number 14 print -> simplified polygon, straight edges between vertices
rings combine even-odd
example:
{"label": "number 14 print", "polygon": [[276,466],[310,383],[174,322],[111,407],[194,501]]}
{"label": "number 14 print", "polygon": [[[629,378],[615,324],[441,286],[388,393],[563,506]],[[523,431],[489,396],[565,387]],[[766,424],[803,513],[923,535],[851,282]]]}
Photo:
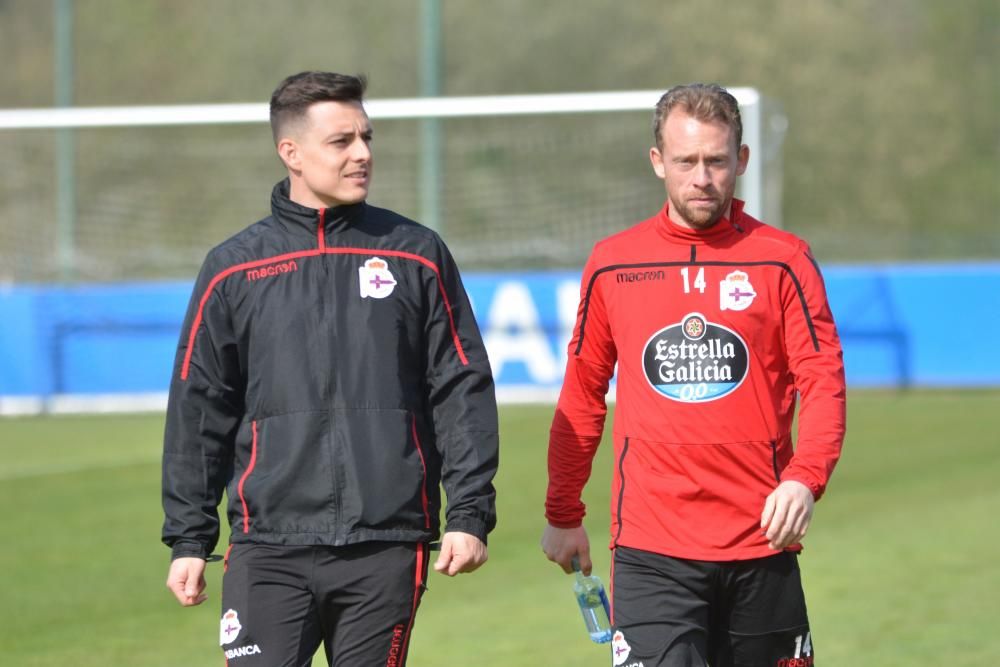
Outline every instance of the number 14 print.
{"label": "number 14 print", "polygon": [[[720,310],[727,310],[742,311],[750,306],[757,294],[750,282],[748,274],[744,271],[736,270],[731,272],[720,283]],[[690,294],[693,288],[703,295],[707,287],[704,267],[699,267],[692,283],[691,278],[691,267],[684,267],[680,269],[685,294]]]}

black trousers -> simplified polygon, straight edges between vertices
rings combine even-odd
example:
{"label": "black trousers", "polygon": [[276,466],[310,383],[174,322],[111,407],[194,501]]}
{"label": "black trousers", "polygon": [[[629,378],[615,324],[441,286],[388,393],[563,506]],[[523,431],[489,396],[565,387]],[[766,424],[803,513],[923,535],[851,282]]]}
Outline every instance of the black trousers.
{"label": "black trousers", "polygon": [[614,552],[612,576],[613,622],[616,631],[612,640],[612,661],[614,666],[684,667],[813,667],[814,660],[811,636],[796,554],[784,552],[768,557],[744,561],[715,562],[680,559],[619,546]]}
{"label": "black trousers", "polygon": [[427,544],[368,542],[344,547],[234,544],[227,555],[222,587],[222,613],[219,639],[229,667],[308,667],[319,646],[323,643],[330,667],[401,667],[405,664],[409,638],[426,581],[428,561]]}

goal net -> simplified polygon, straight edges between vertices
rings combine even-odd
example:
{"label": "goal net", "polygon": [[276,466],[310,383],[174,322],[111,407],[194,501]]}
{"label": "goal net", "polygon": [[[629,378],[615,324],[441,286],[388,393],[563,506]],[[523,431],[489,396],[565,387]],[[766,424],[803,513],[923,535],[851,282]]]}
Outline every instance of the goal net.
{"label": "goal net", "polygon": [[[269,189],[285,175],[271,143],[265,104],[0,111],[0,283],[101,282],[192,278],[210,247],[269,213]],[[375,167],[369,200],[439,229],[464,270],[580,268],[595,241],[650,215],[662,205],[665,192],[648,165],[652,110],[662,90],[609,93],[371,100],[365,104],[375,127]],[[751,147],[751,163],[737,194],[748,201],[748,211],[780,225],[780,146],[785,118],[753,89],[734,88],[744,114],[745,140]]]}

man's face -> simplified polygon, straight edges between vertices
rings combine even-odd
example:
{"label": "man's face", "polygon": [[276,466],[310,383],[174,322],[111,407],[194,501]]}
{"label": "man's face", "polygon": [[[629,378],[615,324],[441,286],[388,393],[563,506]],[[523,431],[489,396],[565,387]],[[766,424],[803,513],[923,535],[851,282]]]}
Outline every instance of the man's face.
{"label": "man's face", "polygon": [[735,189],[736,177],[744,173],[749,157],[749,148],[745,145],[738,148],[730,127],[720,122],[703,122],[675,108],[661,124],[661,149],[653,147],[649,154],[655,173],[664,181],[668,195],[670,219],[681,225],[695,229],[706,229],[728,214]]}
{"label": "man's face", "polygon": [[291,199],[304,206],[321,208],[357,203],[367,198],[372,174],[372,127],[361,103],[328,101],[312,104],[304,119],[290,126],[278,143],[278,151],[289,170],[291,178]]}

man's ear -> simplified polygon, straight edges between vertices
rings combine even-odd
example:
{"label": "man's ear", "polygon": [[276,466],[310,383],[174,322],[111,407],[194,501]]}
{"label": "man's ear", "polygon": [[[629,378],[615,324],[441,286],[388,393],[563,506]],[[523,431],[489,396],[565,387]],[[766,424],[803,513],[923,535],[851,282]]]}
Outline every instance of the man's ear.
{"label": "man's ear", "polygon": [[284,136],[277,144],[277,151],[280,158],[289,170],[298,171],[301,169],[301,155],[298,144],[292,139]]}
{"label": "man's ear", "polygon": [[654,171],[658,178],[663,179],[665,178],[665,170],[662,155],[657,147],[654,146],[650,148],[649,157]]}
{"label": "man's ear", "polygon": [[738,152],[737,175],[743,175],[747,167],[750,155],[750,149],[748,145],[744,144],[740,146]]}

